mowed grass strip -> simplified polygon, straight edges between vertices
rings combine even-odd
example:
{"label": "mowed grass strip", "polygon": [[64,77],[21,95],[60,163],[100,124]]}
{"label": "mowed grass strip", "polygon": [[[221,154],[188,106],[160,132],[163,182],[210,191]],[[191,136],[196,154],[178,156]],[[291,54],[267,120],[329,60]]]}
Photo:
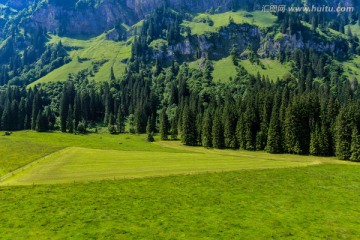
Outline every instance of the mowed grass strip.
{"label": "mowed grass strip", "polygon": [[53,184],[62,183],[67,183],[77,181],[91,181],[111,179],[137,178],[200,173],[226,171],[232,171],[249,169],[306,166],[312,162],[304,162],[282,161],[263,159],[257,159],[256,156],[245,156],[241,157],[236,155],[218,154],[212,152],[204,153],[172,153],[160,152],[128,151],[106,150],[93,149],[70,147],[54,153],[39,161],[31,167],[2,182],[1,185]]}
{"label": "mowed grass strip", "polygon": [[300,239],[360,239],[360,193],[360,180],[359,176],[360,166],[334,165],[319,165],[310,167],[263,170],[246,170],[239,172],[234,172],[151,178],[116,181],[106,181],[58,185],[52,185],[0,187],[0,230],[2,239],[148,239]]}
{"label": "mowed grass strip", "polygon": [[51,145],[44,143],[30,142],[19,139],[13,139],[10,137],[1,136],[2,134],[0,133],[0,177],[25,165],[36,160],[61,149],[62,147]]}
{"label": "mowed grass strip", "polygon": [[127,134],[119,135],[111,135],[107,133],[80,135],[69,134],[57,132],[44,133],[40,133],[33,131],[18,131],[20,132],[15,132],[10,136],[4,136],[4,132],[0,132],[0,177],[4,176],[4,175],[52,153],[67,147],[83,147],[97,149],[133,151],[139,151],[176,152],[184,152],[184,150],[178,150],[165,147],[152,143],[146,142],[146,135],[131,135]]}

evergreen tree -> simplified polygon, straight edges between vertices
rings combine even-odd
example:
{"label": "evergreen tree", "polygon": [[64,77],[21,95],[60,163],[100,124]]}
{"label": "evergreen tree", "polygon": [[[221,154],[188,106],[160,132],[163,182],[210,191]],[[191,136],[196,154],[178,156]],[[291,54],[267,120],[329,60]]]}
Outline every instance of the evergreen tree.
{"label": "evergreen tree", "polygon": [[74,131],[74,114],[73,110],[72,105],[69,105],[68,109],[67,120],[66,125],[69,132],[69,133],[73,133]]}
{"label": "evergreen tree", "polygon": [[350,160],[353,161],[359,162],[360,160],[360,135],[357,127],[355,126],[353,129],[352,134],[351,151],[351,155]]}
{"label": "evergreen tree", "polygon": [[220,149],[224,148],[225,143],[224,142],[224,130],[222,120],[222,116],[219,110],[218,109],[215,113],[213,122],[212,131],[212,144],[214,148]]}
{"label": "evergreen tree", "polygon": [[283,151],[282,144],[283,142],[281,129],[281,125],[279,113],[279,107],[278,102],[276,99],[274,104],[272,112],[271,117],[268,134],[266,150],[270,153],[282,153]]}
{"label": "evergreen tree", "polygon": [[109,119],[108,130],[110,134],[115,134],[117,133],[115,124],[115,120],[113,114],[114,113],[110,113]]}
{"label": "evergreen tree", "polygon": [[236,119],[234,109],[234,105],[228,102],[231,100],[227,100],[229,101],[225,104],[225,106],[222,119],[223,119],[224,127],[223,132],[224,130],[224,146],[228,148],[232,148],[234,149],[238,147],[236,136],[234,133],[236,132]]}
{"label": "evergreen tree", "polygon": [[196,130],[195,119],[194,113],[189,109],[189,106],[187,102],[183,111],[182,118],[182,133],[181,135],[182,139],[182,143],[189,146],[196,146],[197,144]]}
{"label": "evergreen tree", "polygon": [[81,105],[80,94],[76,94],[74,102],[74,125],[77,126],[78,126],[79,121],[80,123],[82,113],[81,109]]}
{"label": "evergreen tree", "polygon": [[164,108],[161,110],[160,117],[160,136],[161,140],[168,140],[169,128],[169,122],[168,117],[166,112],[166,108]]}
{"label": "evergreen tree", "polygon": [[48,131],[49,123],[48,124],[48,119],[45,113],[45,111],[40,110],[37,117],[36,124],[36,131],[41,132],[43,132]]}
{"label": "evergreen tree", "polygon": [[36,126],[36,122],[39,110],[40,110],[41,106],[41,98],[39,93],[36,93],[36,94],[33,101],[32,108],[32,116],[31,129],[35,130]]}
{"label": "evergreen tree", "polygon": [[212,117],[209,109],[208,108],[205,112],[203,120],[202,129],[202,146],[207,147],[212,147]]}
{"label": "evergreen tree", "polygon": [[43,123],[42,115],[42,111],[40,110],[38,113],[37,117],[36,118],[36,123],[35,123],[36,125],[35,130],[39,132],[42,132],[44,128]]}
{"label": "evergreen tree", "polygon": [[178,136],[178,126],[177,119],[178,118],[174,117],[171,122],[171,139],[173,140],[177,140]]}
{"label": "evergreen tree", "polygon": [[352,123],[353,125],[352,120],[350,114],[350,112],[348,108],[342,108],[337,118],[336,123],[336,133],[335,137],[336,147],[336,156],[341,160],[349,160],[351,156],[351,147],[352,129],[353,131]]}
{"label": "evergreen tree", "polygon": [[321,155],[322,151],[321,146],[321,132],[318,126],[316,126],[314,131],[311,133],[310,148],[310,154],[313,155],[317,156]]}
{"label": "evergreen tree", "polygon": [[289,153],[301,154],[300,144],[298,140],[298,134],[300,126],[299,125],[296,113],[296,110],[293,105],[289,105],[286,112],[285,127],[285,143],[286,151]]}
{"label": "evergreen tree", "polygon": [[7,131],[12,130],[11,127],[11,116],[10,103],[7,99],[5,106],[1,119],[1,129]]}
{"label": "evergreen tree", "polygon": [[124,133],[125,131],[125,117],[123,116],[122,109],[120,106],[117,113],[116,124],[118,128],[118,130],[116,130],[120,133]]}
{"label": "evergreen tree", "polygon": [[151,120],[152,119],[148,118],[146,129],[146,134],[150,135],[151,134],[153,133],[151,127]]}
{"label": "evergreen tree", "polygon": [[236,128],[236,135],[238,144],[241,149],[246,149],[245,133],[244,114],[241,114],[238,120]]}

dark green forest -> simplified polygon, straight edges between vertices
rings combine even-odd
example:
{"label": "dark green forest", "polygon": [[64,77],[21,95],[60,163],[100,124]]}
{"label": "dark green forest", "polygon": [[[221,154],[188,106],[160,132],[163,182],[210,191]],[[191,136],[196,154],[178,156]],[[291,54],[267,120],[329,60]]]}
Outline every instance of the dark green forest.
{"label": "dark green forest", "polygon": [[[128,59],[125,74],[119,78],[115,77],[113,68],[105,82],[88,81],[89,71],[81,71],[75,75],[70,75],[67,82],[48,83],[29,88],[29,84],[70,61],[67,50],[61,43],[47,45],[47,30],[41,28],[22,33],[16,27],[16,23],[7,27],[9,33],[0,50],[0,130],[11,131],[30,129],[41,132],[58,130],[70,133],[86,133],[87,129],[105,125],[111,134],[131,133],[140,134],[147,133],[150,141],[156,133],[163,140],[181,140],[185,145],[222,149],[264,150],[273,153],[286,153],[322,156],[335,156],[343,160],[360,161],[360,88],[358,79],[346,77],[340,61],[347,60],[360,53],[359,38],[344,28],[348,23],[360,24],[360,14],[332,16],[317,14],[304,14],[300,16],[288,13],[278,14],[276,26],[268,31],[292,35],[301,32],[303,37],[317,41],[321,36],[315,32],[319,28],[325,32],[331,29],[347,34],[347,38],[339,38],[331,40],[338,54],[330,51],[321,51],[308,46],[292,51],[288,49],[270,57],[284,64],[291,64],[291,73],[274,81],[260,74],[252,75],[240,64],[242,60],[236,46],[229,49],[233,63],[236,67],[236,76],[218,83],[213,80],[213,60],[200,52],[189,58],[193,60],[204,58],[204,66],[201,70],[192,68],[185,62],[189,57],[176,56],[172,60],[155,55],[149,44],[156,39],[165,39],[169,45],[175,45],[187,38],[191,42],[194,37],[190,29],[182,27],[181,23],[189,17],[186,12],[175,12],[165,5],[144,19],[141,30],[135,34],[132,46],[132,57]],[[249,44],[251,62],[259,62],[256,46]],[[312,30],[304,27],[302,21],[311,24]],[[228,28],[237,25],[230,18]],[[235,4],[234,9],[240,8]]]}

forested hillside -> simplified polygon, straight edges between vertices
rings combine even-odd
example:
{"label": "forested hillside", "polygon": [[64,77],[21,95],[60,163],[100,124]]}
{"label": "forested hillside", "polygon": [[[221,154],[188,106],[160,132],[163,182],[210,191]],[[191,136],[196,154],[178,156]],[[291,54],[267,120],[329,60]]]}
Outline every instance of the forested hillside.
{"label": "forested hillside", "polygon": [[[162,1],[154,5],[147,1],[2,1],[0,8],[0,129],[8,131],[31,129],[38,131],[59,130],[70,133],[82,133],[100,126],[106,126],[111,134],[128,133],[148,133],[148,140],[153,140],[153,134],[159,133],[162,140],[181,139],[184,145],[253,150],[265,150],[272,153],[310,154],[320,156],[335,156],[345,160],[360,161],[360,109],[359,62],[360,48],[358,34],[360,30],[359,2],[355,1],[344,1],[343,6],[354,6],[354,11],[339,13],[298,13],[282,12],[272,13],[258,11],[269,1],[238,1],[234,0],[206,1],[193,2],[176,0]],[[312,1],[307,4],[328,4],[338,6],[339,1]],[[283,4],[301,5],[303,1],[279,1]]]}

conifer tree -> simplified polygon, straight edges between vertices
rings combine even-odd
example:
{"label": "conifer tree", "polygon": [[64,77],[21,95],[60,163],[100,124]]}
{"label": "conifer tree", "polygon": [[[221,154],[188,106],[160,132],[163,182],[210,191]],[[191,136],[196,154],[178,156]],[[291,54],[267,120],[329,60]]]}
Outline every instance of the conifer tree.
{"label": "conifer tree", "polygon": [[10,107],[10,103],[7,99],[5,106],[1,119],[1,126],[2,130],[6,130],[7,131],[12,130],[10,129],[11,123],[11,116]]}
{"label": "conifer tree", "polygon": [[279,112],[279,108],[277,100],[275,100],[275,104],[274,104],[272,112],[271,117],[268,134],[266,150],[270,153],[280,153],[283,151],[282,144],[283,142],[281,129],[281,125]]}
{"label": "conifer tree", "polygon": [[118,129],[116,130],[120,133],[124,133],[125,131],[125,117],[123,116],[122,109],[120,106],[117,112],[116,124]]}
{"label": "conifer tree", "polygon": [[42,110],[41,109],[38,113],[37,117],[36,118],[36,123],[35,123],[36,125],[35,130],[38,132],[43,132],[44,130],[42,114]]}
{"label": "conifer tree", "polygon": [[177,117],[174,117],[171,121],[171,131],[170,129],[171,135],[171,139],[173,140],[177,140],[178,136],[178,128]]}
{"label": "conifer tree", "polygon": [[351,155],[350,160],[353,161],[359,162],[360,160],[360,135],[357,127],[355,126],[353,129],[352,134],[351,151]]}
{"label": "conifer tree", "polygon": [[204,114],[203,122],[202,127],[202,146],[205,147],[212,147],[212,119],[209,108],[207,109]]}
{"label": "conifer tree", "polygon": [[236,128],[236,136],[238,144],[241,149],[246,149],[245,132],[244,120],[244,116],[245,115],[241,114],[238,120]]}
{"label": "conifer tree", "polygon": [[317,156],[321,155],[322,151],[321,150],[321,132],[318,126],[319,125],[316,125],[315,130],[311,133],[310,146],[310,154],[313,155]]}
{"label": "conifer tree", "polygon": [[166,111],[166,108],[164,108],[161,110],[160,117],[160,136],[161,140],[168,140],[169,130],[169,122]]}
{"label": "conifer tree", "polygon": [[289,105],[286,111],[285,128],[285,133],[284,137],[286,150],[288,153],[292,153],[299,154],[301,153],[300,145],[298,139],[299,126],[298,121],[296,114],[296,110],[293,105]]}
{"label": "conifer tree", "polygon": [[330,156],[334,153],[333,152],[332,148],[333,138],[331,130],[331,125],[332,124],[328,123],[327,117],[326,119],[325,115],[321,121],[320,143],[320,147],[321,155],[324,156]]}
{"label": "conifer tree", "polygon": [[115,125],[115,120],[113,114],[114,113],[110,113],[108,126],[108,130],[110,134],[115,134],[117,133]]}
{"label": "conifer tree", "polygon": [[222,120],[222,116],[220,110],[217,110],[215,113],[213,122],[212,131],[212,144],[214,148],[220,149],[224,148],[225,143],[224,142],[224,130]]}
{"label": "conifer tree", "polygon": [[[67,98],[66,91],[66,87],[64,84],[63,91],[61,96],[60,105],[60,117],[61,125],[60,123],[61,130],[62,132],[66,132],[67,126],[67,119],[68,115],[67,115],[69,111],[68,106],[69,106],[69,102]],[[34,107],[34,104],[33,105]]]}
{"label": "conifer tree", "polygon": [[36,94],[33,100],[32,107],[32,116],[31,129],[35,130],[36,126],[36,122],[39,110],[40,110],[41,104],[41,98],[39,93],[36,93]]}
{"label": "conifer tree", "polygon": [[353,130],[352,125],[352,120],[350,116],[350,113],[348,108],[342,108],[337,118],[336,123],[336,133],[335,137],[336,145],[336,156],[341,160],[349,160],[351,156],[351,150],[352,130]]}
{"label": "conifer tree", "polygon": [[234,134],[236,131],[236,119],[234,111],[234,105],[228,102],[230,101],[229,99],[225,106],[222,117],[223,121],[224,129],[223,128],[224,134],[224,146],[227,148],[233,148],[233,149],[237,148],[237,143],[236,134]]}
{"label": "conifer tree", "polygon": [[74,102],[74,122],[75,126],[77,126],[81,119],[82,112],[81,109],[81,104],[80,95],[78,94],[76,94]]}
{"label": "conifer tree", "polygon": [[69,133],[73,133],[74,131],[74,114],[73,110],[72,105],[69,105],[67,117],[67,120],[66,125],[69,132]]}
{"label": "conifer tree", "polygon": [[194,113],[190,110],[188,103],[187,103],[184,108],[182,116],[182,134],[181,132],[182,143],[189,146],[196,146],[197,144],[196,130],[195,119]]}

